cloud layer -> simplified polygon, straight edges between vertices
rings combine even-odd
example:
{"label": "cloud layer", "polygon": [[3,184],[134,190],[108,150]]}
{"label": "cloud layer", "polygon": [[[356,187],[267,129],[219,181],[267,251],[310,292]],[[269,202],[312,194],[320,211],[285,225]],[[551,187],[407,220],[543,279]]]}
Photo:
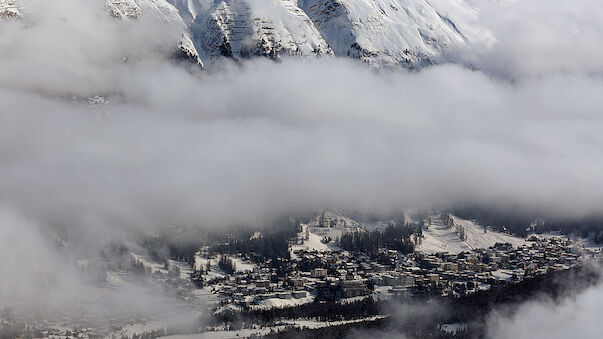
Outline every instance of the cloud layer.
{"label": "cloud layer", "polygon": [[[164,50],[178,35],[149,19],[125,22],[108,18],[97,4],[71,0],[54,1],[29,1],[26,20],[3,22],[0,32],[0,201],[4,207],[0,239],[23,239],[0,246],[8,253],[21,253],[25,248],[49,249],[44,232],[51,227],[83,247],[106,243],[136,231],[153,231],[174,223],[210,227],[244,223],[256,225],[283,214],[302,213],[325,207],[383,215],[409,207],[446,206],[458,203],[506,204],[551,214],[579,216],[599,213],[603,194],[603,140],[602,51],[594,42],[603,40],[603,30],[595,15],[603,13],[598,1],[579,0],[556,7],[557,2],[534,0],[505,4],[480,2],[483,18],[499,42],[472,63],[482,70],[476,72],[461,66],[443,65],[412,73],[404,71],[376,72],[350,60],[322,59],[286,59],[279,63],[257,60],[201,73],[167,61]],[[25,280],[31,267],[22,255],[2,262],[0,269]],[[86,97],[103,95],[109,103],[88,105]],[[13,287],[4,285],[0,296],[10,295]],[[37,227],[21,227],[21,217]]]}
{"label": "cloud layer", "polygon": [[603,310],[603,286],[599,285],[587,290],[573,298],[565,298],[558,302],[547,299],[532,300],[522,304],[511,316],[496,312],[490,315],[488,322],[488,337],[495,339],[510,338],[524,339],[533,338],[596,338],[600,336],[600,315]]}
{"label": "cloud layer", "polygon": [[603,14],[603,3],[595,0],[578,0],[574,1],[552,0],[469,0],[480,10],[480,23],[492,31],[497,41],[491,48],[478,57],[476,63],[479,68],[508,79],[520,79],[529,76],[542,76],[553,73],[602,74],[603,70],[603,47],[597,43],[603,36],[603,22],[599,19]]}
{"label": "cloud layer", "polygon": [[12,90],[0,90],[4,109],[1,124],[3,166],[0,184],[6,201],[46,220],[75,223],[96,219],[123,225],[186,223],[210,225],[258,221],[267,216],[326,207],[366,212],[389,213],[405,207],[472,202],[521,205],[534,210],[576,215],[600,212],[603,162],[598,155],[603,142],[599,132],[603,126],[601,114],[603,82],[596,77],[554,76],[511,85],[456,66],[439,66],[416,73],[375,74],[352,63],[321,60],[311,61],[288,60],[278,64],[262,61],[227,69],[220,74],[195,76],[166,63],[145,63],[123,69],[114,87],[121,95],[108,104],[91,107]]}

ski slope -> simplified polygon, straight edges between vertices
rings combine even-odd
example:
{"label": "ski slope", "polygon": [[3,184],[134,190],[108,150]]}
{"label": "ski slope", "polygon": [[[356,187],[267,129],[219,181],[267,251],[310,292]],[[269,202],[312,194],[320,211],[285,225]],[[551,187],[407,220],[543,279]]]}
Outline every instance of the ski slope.
{"label": "ski slope", "polygon": [[512,236],[507,234],[490,230],[484,231],[484,227],[471,221],[452,216],[455,223],[463,226],[465,230],[466,240],[460,240],[455,228],[448,228],[439,217],[435,215],[431,217],[431,225],[427,226],[423,231],[424,237],[421,244],[417,248],[418,251],[429,253],[445,252],[454,253],[458,253],[479,248],[487,248],[492,246],[498,242],[503,243],[510,243],[515,247],[525,244],[525,240],[521,238]]}
{"label": "ski slope", "polygon": [[[357,231],[361,229],[360,223],[352,218],[348,217],[343,214],[333,210],[324,210],[313,218],[315,219],[306,224],[301,224],[302,230],[298,235],[298,243],[291,246],[291,250],[292,256],[295,251],[300,250],[324,252],[341,250],[337,242],[341,235],[347,232]],[[325,238],[331,238],[331,242],[326,244],[321,241]]]}

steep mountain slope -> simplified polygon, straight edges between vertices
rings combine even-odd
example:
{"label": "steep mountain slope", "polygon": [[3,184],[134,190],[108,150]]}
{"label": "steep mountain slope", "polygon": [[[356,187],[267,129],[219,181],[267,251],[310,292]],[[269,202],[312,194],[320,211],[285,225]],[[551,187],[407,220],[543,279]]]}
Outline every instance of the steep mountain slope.
{"label": "steep mountain slope", "polygon": [[[333,53],[307,15],[292,0],[219,0],[205,13],[198,13],[194,23],[191,27],[197,43],[207,56],[211,58],[222,56],[232,57],[236,59],[254,56],[264,56],[275,58],[282,54],[289,55],[328,55]],[[197,11],[199,6],[192,9]]]}
{"label": "steep mountain slope", "polygon": [[174,55],[176,58],[193,62],[203,66],[203,64],[195,47],[186,25],[180,15],[178,10],[171,4],[165,0],[106,0],[106,7],[109,14],[116,18],[124,20],[131,20],[136,19],[146,14],[151,16],[157,20],[157,22],[163,25],[177,27],[181,30],[181,38],[178,44],[178,48]]}
{"label": "steep mountain slope", "polygon": [[307,13],[337,56],[347,56],[360,59],[375,64],[403,64],[414,67],[447,60],[446,50],[452,47],[465,47],[468,51],[491,43],[492,38],[489,32],[475,23],[479,13],[464,0],[299,0],[300,6]]}
{"label": "steep mountain slope", "polygon": [[[137,20],[141,18],[153,18],[158,24],[179,30],[181,36],[177,42],[176,57],[202,64],[200,54],[203,58],[214,59],[224,56],[239,59],[257,56],[275,58],[281,55],[332,55],[356,58],[374,65],[401,65],[414,68],[436,63],[459,61],[456,56],[461,51],[465,60],[472,59],[467,56],[489,46],[494,40],[490,32],[478,24],[479,13],[470,0],[96,0],[105,4],[107,13],[120,20]],[[18,0],[0,0],[0,20],[24,15]]]}
{"label": "steep mountain slope", "polygon": [[199,14],[206,13],[214,4],[214,0],[167,0],[177,8],[182,18],[187,25],[192,24]]}

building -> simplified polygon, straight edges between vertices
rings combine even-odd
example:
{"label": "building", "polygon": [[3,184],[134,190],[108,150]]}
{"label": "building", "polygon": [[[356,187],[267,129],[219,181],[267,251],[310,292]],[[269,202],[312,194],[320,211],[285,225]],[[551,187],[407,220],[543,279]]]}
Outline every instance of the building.
{"label": "building", "polygon": [[327,269],[325,268],[315,268],[312,272],[311,277],[314,278],[323,278],[327,276]]}

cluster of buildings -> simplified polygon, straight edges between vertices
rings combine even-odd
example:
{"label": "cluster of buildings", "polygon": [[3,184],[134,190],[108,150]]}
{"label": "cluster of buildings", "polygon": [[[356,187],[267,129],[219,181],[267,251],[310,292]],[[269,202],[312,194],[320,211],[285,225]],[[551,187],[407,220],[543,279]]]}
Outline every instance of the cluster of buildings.
{"label": "cluster of buildings", "polygon": [[423,253],[403,254],[393,250],[381,250],[378,256],[372,258],[365,254],[342,251],[327,251],[323,252],[303,250],[295,251],[290,259],[280,259],[275,263],[268,261],[253,265],[253,269],[228,276],[217,276],[203,282],[226,303],[250,306],[257,305],[283,305],[284,303],[266,302],[277,299],[294,303],[309,302],[315,299],[331,301],[369,296],[384,298],[395,295],[409,297],[424,295],[460,296],[488,289],[497,284],[516,283],[524,279],[554,271],[565,270],[577,265],[585,255],[596,257],[601,254],[578,246],[568,239],[559,237],[542,238],[532,237],[522,246],[514,248],[509,244],[498,244],[487,249],[478,249],[457,254],[443,253],[427,254]]}
{"label": "cluster of buildings", "polygon": [[514,248],[509,244],[498,244],[487,249],[475,249],[470,252],[464,252],[457,254],[442,253],[430,254],[416,253],[408,258],[393,272],[386,276],[382,284],[394,286],[388,291],[399,295],[412,296],[423,293],[458,296],[466,295],[481,290],[487,290],[496,285],[508,283],[516,283],[525,279],[555,271],[566,270],[580,263],[583,258],[587,256],[598,257],[599,253],[576,245],[569,239],[558,237],[541,238],[531,237],[525,245]]}
{"label": "cluster of buildings", "polygon": [[61,339],[71,338],[88,339],[93,339],[102,338],[108,336],[109,328],[95,328],[89,327],[90,325],[78,322],[66,324],[66,320],[54,322],[48,322],[38,317],[13,318],[0,315],[0,338],[38,338]]}
{"label": "cluster of buildings", "polygon": [[[207,249],[198,251],[199,262],[188,272],[181,271],[178,275],[169,274],[167,269],[156,269],[155,274],[167,283],[175,280],[178,284],[169,287],[190,291],[182,296],[209,296],[221,305],[218,309],[262,308],[293,306],[318,300],[344,302],[370,297],[386,299],[394,296],[411,298],[426,296],[446,296],[459,297],[504,284],[516,283],[526,279],[556,271],[567,270],[590,258],[601,261],[601,250],[585,248],[564,237],[533,237],[527,239],[524,245],[514,247],[507,243],[499,243],[487,249],[479,249],[458,253],[426,253],[418,252],[406,254],[393,250],[382,249],[375,255],[337,250],[322,251],[303,249],[292,251],[290,258],[252,262],[254,253],[240,253],[229,257],[238,267],[233,273],[227,274],[219,266],[219,256],[208,254]],[[0,313],[0,337],[22,336],[56,338],[76,337],[89,338],[108,337],[112,332],[122,336],[129,336],[125,330],[116,330],[124,326],[91,328],[84,322],[76,326],[60,326],[34,321],[39,326],[25,326],[9,320],[12,316]],[[154,337],[156,333],[151,331],[136,338]]]}

